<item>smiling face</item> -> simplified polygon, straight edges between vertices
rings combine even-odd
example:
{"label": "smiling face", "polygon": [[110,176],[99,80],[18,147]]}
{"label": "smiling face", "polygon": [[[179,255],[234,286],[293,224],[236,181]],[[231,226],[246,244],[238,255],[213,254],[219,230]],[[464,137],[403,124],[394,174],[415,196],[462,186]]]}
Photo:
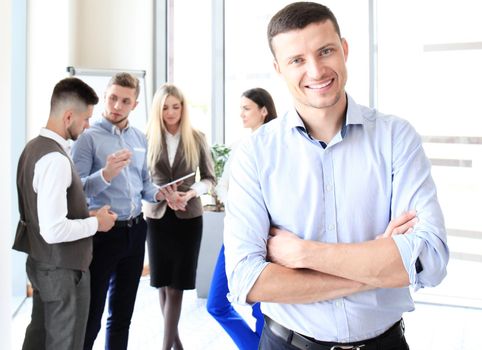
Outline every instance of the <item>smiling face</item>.
{"label": "smiling face", "polygon": [[162,116],[164,124],[167,130],[172,134],[176,133],[180,125],[182,113],[182,104],[180,100],[174,96],[168,95],[165,100],[163,107]]}
{"label": "smiling face", "polygon": [[124,87],[119,85],[114,84],[109,86],[105,94],[105,109],[104,116],[113,124],[122,129],[127,126],[129,113],[137,106],[136,96],[136,92],[135,88]]}
{"label": "smiling face", "polygon": [[345,40],[339,37],[332,22],[327,20],[323,22],[312,23],[302,29],[290,31],[276,35],[272,41],[275,58],[275,69],[284,79],[294,99],[297,110],[301,112],[332,108],[345,101],[345,86],[347,78],[346,61],[348,50],[348,46]]}
{"label": "smiling face", "polygon": [[263,124],[267,114],[267,111],[265,107],[260,108],[255,102],[248,98],[242,95],[240,106],[240,116],[242,120],[244,128],[249,128],[253,131]]}

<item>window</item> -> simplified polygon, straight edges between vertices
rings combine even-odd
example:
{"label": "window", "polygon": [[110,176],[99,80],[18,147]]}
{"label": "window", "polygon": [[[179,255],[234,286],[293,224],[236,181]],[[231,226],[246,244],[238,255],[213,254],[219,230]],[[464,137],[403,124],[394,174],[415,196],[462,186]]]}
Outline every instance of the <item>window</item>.
{"label": "window", "polygon": [[482,125],[479,83],[482,79],[482,30],[478,16],[478,1],[464,0],[454,6],[453,2],[430,0],[419,1],[411,0],[398,3],[378,1],[378,77],[378,98],[380,110],[395,114],[409,120],[423,137],[425,150],[433,165],[432,172],[438,191],[438,195],[445,217],[451,256],[447,277],[439,287],[422,291],[413,295],[416,299],[434,302],[481,307],[482,303],[482,284],[479,278],[472,277],[482,275],[482,217],[480,213],[480,198],[482,193]]}
{"label": "window", "polygon": [[207,140],[211,140],[211,129],[212,117],[210,112],[211,96],[211,9],[210,2],[183,0],[169,1],[170,5],[168,12],[169,16],[172,21],[172,27],[168,34],[171,40],[168,56],[168,74],[170,82],[176,84],[183,92],[188,102],[190,115],[193,126],[205,133]]}

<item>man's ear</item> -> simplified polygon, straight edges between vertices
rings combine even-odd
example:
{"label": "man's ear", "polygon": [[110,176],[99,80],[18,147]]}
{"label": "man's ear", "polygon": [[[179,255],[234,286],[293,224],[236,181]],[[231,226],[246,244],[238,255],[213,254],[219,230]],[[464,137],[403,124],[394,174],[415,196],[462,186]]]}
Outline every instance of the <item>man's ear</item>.
{"label": "man's ear", "polygon": [[132,110],[134,110],[137,106],[139,102],[140,101],[136,100],[133,106]]}
{"label": "man's ear", "polygon": [[68,109],[64,111],[63,114],[62,118],[65,125],[70,125],[72,122],[74,116],[73,115],[73,111],[74,110]]}
{"label": "man's ear", "polygon": [[276,59],[273,60],[273,65],[275,70],[277,74],[281,74],[279,65]]}
{"label": "man's ear", "polygon": [[345,38],[342,38],[341,41],[342,41],[342,45],[344,54],[344,59],[346,63],[347,60],[349,51],[348,44]]}

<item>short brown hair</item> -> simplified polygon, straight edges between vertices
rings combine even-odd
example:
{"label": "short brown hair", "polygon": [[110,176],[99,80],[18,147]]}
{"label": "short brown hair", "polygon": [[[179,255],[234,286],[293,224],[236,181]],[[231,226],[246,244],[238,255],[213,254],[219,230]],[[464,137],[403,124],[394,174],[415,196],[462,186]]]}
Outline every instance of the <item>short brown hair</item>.
{"label": "short brown hair", "polygon": [[132,74],[124,72],[120,72],[120,73],[115,74],[110,80],[107,86],[107,90],[110,86],[114,85],[118,85],[124,87],[135,89],[136,99],[138,98],[140,91],[140,86],[139,79],[132,75]]}
{"label": "short brown hair", "polygon": [[274,57],[275,55],[272,44],[272,41],[275,36],[279,34],[298,29],[302,29],[313,23],[324,22],[328,20],[332,22],[338,35],[341,37],[339,26],[336,18],[329,8],[321,4],[313,2],[296,2],[286,6],[274,15],[269,22],[267,32],[269,47]]}

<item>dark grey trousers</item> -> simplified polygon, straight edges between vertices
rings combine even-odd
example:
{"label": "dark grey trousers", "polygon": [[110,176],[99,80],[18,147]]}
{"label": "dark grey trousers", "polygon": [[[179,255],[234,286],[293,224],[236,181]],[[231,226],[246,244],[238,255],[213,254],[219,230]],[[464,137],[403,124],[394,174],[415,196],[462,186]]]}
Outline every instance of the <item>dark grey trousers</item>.
{"label": "dark grey trousers", "polygon": [[88,270],[84,272],[77,270],[66,269],[35,261],[29,257],[26,264],[27,274],[33,288],[33,304],[31,320],[26,332],[22,350],[79,350],[83,348],[84,338],[90,299],[90,275]]}

